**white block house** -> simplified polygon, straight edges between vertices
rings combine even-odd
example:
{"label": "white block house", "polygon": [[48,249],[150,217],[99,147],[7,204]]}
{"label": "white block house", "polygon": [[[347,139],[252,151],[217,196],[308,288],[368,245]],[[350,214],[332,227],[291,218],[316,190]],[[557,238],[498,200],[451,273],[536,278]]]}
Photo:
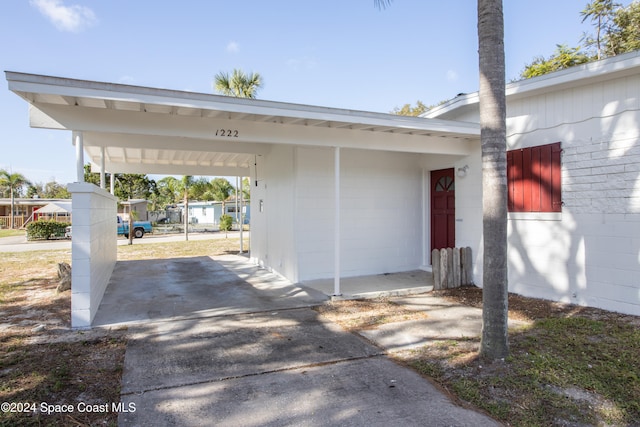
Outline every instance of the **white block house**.
{"label": "white block house", "polygon": [[[509,221],[509,290],[520,294],[640,315],[640,53],[634,52],[528,80],[507,84],[507,149],[519,156],[539,147],[559,143],[561,150],[558,181],[561,205],[558,209],[545,209],[540,207],[510,206]],[[478,93],[460,96],[431,111],[426,117],[479,122]]]}
{"label": "white block house", "polygon": [[[482,287],[482,179],[477,94],[460,96],[419,118],[175,91],[7,72],[9,88],[30,103],[30,125],[36,127],[74,131],[78,160],[78,181],[82,180],[83,155],[87,155],[95,171],[251,177],[251,260],[296,282],[333,277],[337,294],[341,292],[340,278],[429,268],[432,247],[469,246],[473,251],[474,282]],[[632,53],[538,78],[507,85],[510,204],[509,233],[509,288],[517,293],[640,315],[640,112],[640,55]],[[91,269],[110,265],[113,255],[91,252]],[[78,321],[73,326],[89,326],[97,308],[94,303]],[[74,280],[73,286],[92,286]],[[74,206],[74,244],[76,215]]]}

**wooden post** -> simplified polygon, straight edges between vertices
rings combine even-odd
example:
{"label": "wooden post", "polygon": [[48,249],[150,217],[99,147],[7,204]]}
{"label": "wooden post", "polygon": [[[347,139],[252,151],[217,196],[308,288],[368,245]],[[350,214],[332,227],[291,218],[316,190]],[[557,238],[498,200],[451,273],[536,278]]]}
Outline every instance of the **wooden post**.
{"label": "wooden post", "polygon": [[453,248],[453,269],[452,273],[453,279],[453,287],[458,288],[461,284],[461,264],[460,255],[461,249],[456,247],[457,248]]}
{"label": "wooden post", "polygon": [[446,289],[448,285],[447,284],[447,278],[449,273],[448,270],[448,257],[447,250],[443,248],[440,251],[440,289]]}
{"label": "wooden post", "polygon": [[432,269],[433,277],[434,289],[440,289],[440,277],[441,273],[440,268],[440,251],[437,249],[432,249]]}
{"label": "wooden post", "polygon": [[453,249],[451,248],[446,248],[447,258],[447,268],[446,287],[449,288],[453,288],[453,268],[454,270],[453,261]]}

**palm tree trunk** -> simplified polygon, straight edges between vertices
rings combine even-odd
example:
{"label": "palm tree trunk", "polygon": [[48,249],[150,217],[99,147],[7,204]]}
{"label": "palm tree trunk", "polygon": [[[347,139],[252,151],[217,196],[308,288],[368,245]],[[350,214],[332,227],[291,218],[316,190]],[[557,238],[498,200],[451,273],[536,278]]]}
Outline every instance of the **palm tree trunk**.
{"label": "palm tree trunk", "polygon": [[10,184],[10,210],[11,208],[10,217],[10,229],[14,229],[14,207],[15,203],[14,196],[14,189],[12,184]]}
{"label": "palm tree trunk", "polygon": [[508,312],[507,255],[507,191],[506,168],[506,110],[505,87],[504,30],[502,0],[478,0],[478,24],[480,83],[479,95],[483,180],[483,237],[484,249],[483,272],[483,325],[480,355],[490,360],[502,359],[508,355],[508,332],[507,328]]}

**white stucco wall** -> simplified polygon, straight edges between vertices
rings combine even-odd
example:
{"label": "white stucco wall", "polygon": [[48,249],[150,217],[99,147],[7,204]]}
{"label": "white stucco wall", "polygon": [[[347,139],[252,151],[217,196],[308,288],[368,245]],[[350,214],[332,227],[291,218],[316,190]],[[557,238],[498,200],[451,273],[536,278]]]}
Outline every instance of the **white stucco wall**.
{"label": "white stucco wall", "polygon": [[92,321],[96,314],[116,262],[117,252],[116,226],[117,204],[117,198],[96,186],[88,183],[72,183],[67,186],[72,195],[72,209],[73,213],[72,224],[73,229],[72,246],[72,268],[71,323],[74,328],[90,327]]}

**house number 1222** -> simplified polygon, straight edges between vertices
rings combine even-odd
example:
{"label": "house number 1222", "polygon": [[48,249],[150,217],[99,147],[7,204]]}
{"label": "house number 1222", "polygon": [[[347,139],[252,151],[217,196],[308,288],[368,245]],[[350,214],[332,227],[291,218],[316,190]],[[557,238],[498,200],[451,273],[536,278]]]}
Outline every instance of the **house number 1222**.
{"label": "house number 1222", "polygon": [[228,137],[238,137],[239,133],[239,131],[235,129],[217,129],[215,133],[215,136]]}

